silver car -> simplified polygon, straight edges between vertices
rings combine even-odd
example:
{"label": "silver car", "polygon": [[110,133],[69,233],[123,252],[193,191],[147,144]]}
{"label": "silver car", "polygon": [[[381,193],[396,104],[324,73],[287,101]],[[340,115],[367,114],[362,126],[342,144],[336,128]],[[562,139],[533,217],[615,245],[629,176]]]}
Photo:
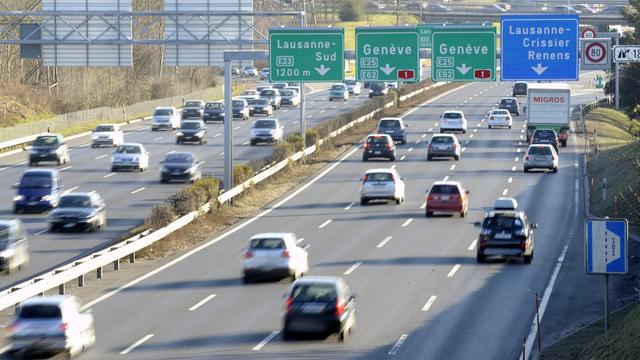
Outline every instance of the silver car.
{"label": "silver car", "polygon": [[0,269],[10,273],[15,270],[20,269],[29,263],[29,256],[26,231],[25,233],[21,220],[16,219],[11,220],[0,220]]}
{"label": "silver car", "polygon": [[460,159],[461,155],[461,147],[459,142],[457,138],[454,134],[434,134],[427,146],[428,151],[427,154],[427,160],[430,161],[435,157],[453,157],[456,161]]}
{"label": "silver car", "polygon": [[530,145],[524,158],[523,167],[525,173],[532,169],[547,169],[551,170],[555,173],[557,173],[559,165],[559,158],[553,146],[548,144],[533,144]]}
{"label": "silver car", "polygon": [[404,180],[395,169],[388,168],[390,169],[380,168],[382,169],[368,169],[362,178],[361,191],[361,198],[360,205],[367,205],[372,200],[387,200],[395,201],[396,205],[403,202],[405,197],[405,184]]}

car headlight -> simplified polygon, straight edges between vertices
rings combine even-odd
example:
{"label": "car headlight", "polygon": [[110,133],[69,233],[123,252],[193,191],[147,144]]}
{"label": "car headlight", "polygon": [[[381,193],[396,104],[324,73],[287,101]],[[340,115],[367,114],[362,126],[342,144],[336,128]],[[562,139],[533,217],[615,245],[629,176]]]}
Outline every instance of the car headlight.
{"label": "car headlight", "polygon": [[491,230],[487,229],[483,229],[480,231],[480,235],[483,236],[487,236],[491,234]]}
{"label": "car headlight", "polygon": [[94,212],[90,214],[85,216],[85,219],[88,221],[92,221],[96,219],[97,215],[97,214],[98,213]]}
{"label": "car headlight", "polygon": [[132,157],[132,162],[139,162],[140,158],[138,157],[134,157],[133,159]]}
{"label": "car headlight", "polygon": [[37,150],[32,148],[31,150],[30,148],[30,154],[38,154],[38,151]]}
{"label": "car headlight", "polygon": [[54,198],[50,195],[45,195],[41,197],[41,200],[44,201],[50,201]]}
{"label": "car headlight", "polygon": [[184,134],[180,131],[177,131],[176,134],[176,136],[181,136]]}
{"label": "car headlight", "polygon": [[161,172],[168,172],[170,171],[167,167],[163,166],[162,165]]}
{"label": "car headlight", "polygon": [[48,151],[50,152],[48,153],[53,154],[57,154],[59,151],[59,149],[53,149]]}
{"label": "car headlight", "polygon": [[13,201],[20,201],[25,199],[24,195],[16,195],[13,197]]}
{"label": "car headlight", "polygon": [[94,134],[92,136],[91,134],[91,139],[94,140],[98,139],[99,137],[98,135]]}
{"label": "car headlight", "polygon": [[0,251],[0,257],[4,258],[8,258],[13,257],[15,253],[15,249],[6,249],[2,251]]}
{"label": "car headlight", "polygon": [[278,130],[272,129],[274,130],[270,130],[269,132],[271,135],[275,135],[277,131]]}

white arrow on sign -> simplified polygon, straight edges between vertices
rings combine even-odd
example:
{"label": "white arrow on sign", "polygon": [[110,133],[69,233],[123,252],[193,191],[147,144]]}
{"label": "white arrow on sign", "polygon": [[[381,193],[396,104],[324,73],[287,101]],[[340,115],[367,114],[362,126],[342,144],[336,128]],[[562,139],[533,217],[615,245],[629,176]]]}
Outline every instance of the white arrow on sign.
{"label": "white arrow on sign", "polygon": [[387,65],[383,68],[381,66],[380,68],[386,75],[390,75],[395,69],[395,67],[390,67],[389,64],[385,64]]}
{"label": "white arrow on sign", "polygon": [[544,67],[539,63],[538,62],[537,67],[531,67],[531,69],[539,75],[543,74],[547,69],[549,67]]}
{"label": "white arrow on sign", "polygon": [[467,67],[466,64],[463,63],[462,66],[456,67],[457,70],[460,71],[461,74],[464,75],[470,70],[472,69],[471,67]]}
{"label": "white arrow on sign", "polygon": [[319,76],[323,76],[332,68],[326,68],[323,63],[322,65],[321,63],[320,68],[313,68],[321,75]]}

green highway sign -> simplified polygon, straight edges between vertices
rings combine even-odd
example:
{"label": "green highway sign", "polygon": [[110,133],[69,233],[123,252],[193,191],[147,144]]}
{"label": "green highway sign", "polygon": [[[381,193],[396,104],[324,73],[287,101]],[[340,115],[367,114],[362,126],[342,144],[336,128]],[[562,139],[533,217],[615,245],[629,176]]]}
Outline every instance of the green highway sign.
{"label": "green highway sign", "polygon": [[278,28],[269,30],[269,63],[270,67],[269,78],[271,82],[281,81],[302,82],[329,82],[344,81],[344,30],[340,28]]}
{"label": "green highway sign", "polygon": [[496,81],[496,37],[495,28],[491,27],[486,28],[458,28],[449,27],[445,28],[434,28],[432,36],[432,81]]}
{"label": "green highway sign", "polygon": [[411,82],[420,80],[420,58],[418,43],[418,33],[414,27],[360,27],[355,29],[356,39],[356,77],[358,81],[394,81]]}
{"label": "green highway sign", "polygon": [[419,38],[419,49],[428,49],[432,48],[432,37],[433,25],[423,24],[417,24],[416,27],[418,34]]}

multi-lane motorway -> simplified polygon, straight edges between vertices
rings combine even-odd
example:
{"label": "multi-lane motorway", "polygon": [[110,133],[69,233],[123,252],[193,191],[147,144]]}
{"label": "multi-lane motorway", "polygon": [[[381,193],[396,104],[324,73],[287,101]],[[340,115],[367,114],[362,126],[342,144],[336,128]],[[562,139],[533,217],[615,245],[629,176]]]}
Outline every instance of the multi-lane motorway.
{"label": "multi-lane motorway", "polygon": [[[162,269],[91,303],[96,322],[97,344],[80,358],[95,359],[118,358],[147,359],[211,358],[320,359],[348,358],[359,359],[394,358],[411,359],[517,359],[523,337],[529,334],[534,312],[534,293],[543,294],[564,256],[567,243],[581,238],[583,207],[578,179],[580,147],[572,134],[567,148],[561,149],[559,173],[523,173],[524,116],[515,117],[513,129],[487,129],[485,115],[504,95],[510,95],[511,83],[473,83],[451,91],[404,115],[410,126],[408,144],[399,146],[397,162],[361,162],[361,150],[355,147],[330,166],[255,217],[233,226],[230,230],[164,265]],[[292,231],[310,245],[310,274],[343,276],[357,295],[357,329],[345,344],[336,342],[336,338],[282,342],[280,333],[287,281],[243,285],[240,278],[242,250],[251,235],[273,231]],[[477,229],[473,225],[499,196],[516,196],[521,207],[537,224],[535,258],[530,266],[516,260],[475,263]],[[437,131],[440,112],[454,108],[464,110],[470,120],[468,133],[460,136],[463,148],[461,161],[426,161],[425,142]],[[395,166],[407,183],[405,203],[359,206],[358,181],[367,168]],[[470,210],[467,217],[424,217],[425,190],[436,180],[459,180],[470,192]],[[151,186],[156,174],[147,174],[147,183],[131,182],[129,178],[141,174],[116,174],[117,184],[127,189],[119,194],[128,198],[134,187]],[[594,92],[575,84],[573,104],[593,100]],[[97,185],[108,172],[96,162],[85,175],[98,178],[89,183]],[[164,193],[158,190],[152,195],[143,191],[140,195],[159,201]],[[159,134],[138,131],[146,140]],[[316,104],[317,108],[326,108],[326,103]]]}
{"label": "multi-lane motorway", "polygon": [[[204,162],[203,171],[222,178],[223,168],[223,123],[212,123],[208,125],[208,143],[204,145],[175,145],[175,132],[169,131],[151,132],[149,120],[124,127],[126,142],[141,142],[150,152],[150,169],[144,173],[132,172],[111,173],[110,168],[110,159],[113,148],[91,148],[88,136],[69,141],[71,162],[58,167],[66,191],[97,191],[104,198],[107,205],[108,225],[106,230],[93,233],[48,233],[46,215],[39,214],[18,215],[28,230],[31,260],[29,266],[8,276],[0,276],[0,288],[4,288],[14,283],[91,252],[110,243],[131,227],[141,223],[152,207],[163,202],[166,198],[177,191],[183,184],[159,184],[160,162],[169,151],[192,151]],[[338,114],[358,107],[367,100],[367,93],[352,98],[347,102],[328,102],[326,86],[320,85],[307,98],[307,127],[311,128],[319,123],[333,118]],[[15,191],[11,186],[20,180],[21,175],[28,167],[28,151],[0,158],[0,199],[4,199],[0,206],[0,218],[13,218],[12,198]],[[249,146],[249,132],[252,121],[242,121],[234,120],[234,158],[237,163],[244,163],[271,155],[272,146]],[[300,112],[298,108],[284,107],[273,114],[284,124],[286,133],[299,131]],[[49,167],[54,165],[41,165]]]}

